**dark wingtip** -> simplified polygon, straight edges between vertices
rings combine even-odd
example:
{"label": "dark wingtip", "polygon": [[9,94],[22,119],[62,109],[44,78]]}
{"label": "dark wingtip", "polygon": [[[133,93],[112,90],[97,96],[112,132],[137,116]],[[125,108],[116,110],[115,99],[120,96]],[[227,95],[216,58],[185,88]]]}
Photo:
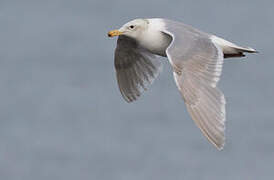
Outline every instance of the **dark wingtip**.
{"label": "dark wingtip", "polygon": [[224,54],[224,58],[230,58],[241,57],[245,57],[245,53],[244,55],[241,51],[240,53],[234,54]]}

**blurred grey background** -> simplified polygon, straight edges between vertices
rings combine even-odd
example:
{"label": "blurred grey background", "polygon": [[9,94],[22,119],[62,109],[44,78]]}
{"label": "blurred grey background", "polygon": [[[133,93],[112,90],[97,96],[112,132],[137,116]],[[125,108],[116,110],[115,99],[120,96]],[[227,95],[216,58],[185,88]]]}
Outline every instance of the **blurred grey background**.
{"label": "blurred grey background", "polygon": [[[229,1],[211,0],[204,1],[180,0],[173,1],[153,0],[124,1],[120,0],[52,0],[42,1],[0,0],[0,176],[0,180],[55,180],[64,179],[69,180],[80,179],[103,180],[148,180],[153,179],[162,180],[170,179],[243,180],[274,179],[274,174],[274,57],[273,50],[274,40],[273,1],[233,0]],[[261,53],[241,59],[232,59],[225,61],[224,71],[219,85],[227,97],[227,114],[226,145],[223,151],[219,152],[204,138],[187,113],[183,102],[175,85],[168,62],[163,58],[165,66],[164,71],[147,92],[136,103],[128,104],[122,99],[116,83],[113,56],[116,40],[106,37],[108,30],[118,28],[128,21],[140,17],[163,17],[184,22],[204,31],[216,34],[240,45],[256,48]]]}

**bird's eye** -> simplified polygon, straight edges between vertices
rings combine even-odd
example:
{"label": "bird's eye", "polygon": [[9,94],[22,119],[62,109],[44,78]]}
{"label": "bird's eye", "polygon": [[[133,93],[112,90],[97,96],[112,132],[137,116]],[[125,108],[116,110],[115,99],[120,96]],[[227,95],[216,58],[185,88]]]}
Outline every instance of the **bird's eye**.
{"label": "bird's eye", "polygon": [[131,24],[130,29],[132,29],[136,26],[132,25]]}

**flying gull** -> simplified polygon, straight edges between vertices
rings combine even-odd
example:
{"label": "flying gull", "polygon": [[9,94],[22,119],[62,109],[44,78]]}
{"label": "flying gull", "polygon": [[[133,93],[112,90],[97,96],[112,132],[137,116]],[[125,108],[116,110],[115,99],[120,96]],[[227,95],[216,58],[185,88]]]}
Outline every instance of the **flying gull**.
{"label": "flying gull", "polygon": [[162,65],[157,56],[167,57],[173,69],[173,73],[176,84],[183,98],[190,115],[205,137],[220,150],[223,148],[225,141],[225,98],[222,92],[216,87],[221,75],[224,58],[241,57],[245,56],[245,53],[254,53],[257,51],[251,48],[242,47],[216,36],[198,30],[188,25],[178,22],[165,19],[154,18],[152,19],[136,19],[129,22],[124,25],[118,30],[113,30],[108,33],[109,37],[119,36],[115,53],[115,63],[116,75],[120,91],[123,97],[127,102],[131,102],[137,99],[141,94],[151,84],[161,71]]}

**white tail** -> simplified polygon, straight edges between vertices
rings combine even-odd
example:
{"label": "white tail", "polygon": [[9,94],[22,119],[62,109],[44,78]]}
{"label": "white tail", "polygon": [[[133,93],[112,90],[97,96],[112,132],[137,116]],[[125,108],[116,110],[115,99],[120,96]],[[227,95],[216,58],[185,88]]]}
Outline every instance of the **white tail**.
{"label": "white tail", "polygon": [[242,57],[245,56],[244,52],[249,53],[256,53],[258,52],[254,49],[249,47],[242,47],[230,42],[218,37],[213,35],[212,37],[211,35],[211,39],[214,44],[216,44],[222,48],[224,54],[224,58],[238,57]]}

